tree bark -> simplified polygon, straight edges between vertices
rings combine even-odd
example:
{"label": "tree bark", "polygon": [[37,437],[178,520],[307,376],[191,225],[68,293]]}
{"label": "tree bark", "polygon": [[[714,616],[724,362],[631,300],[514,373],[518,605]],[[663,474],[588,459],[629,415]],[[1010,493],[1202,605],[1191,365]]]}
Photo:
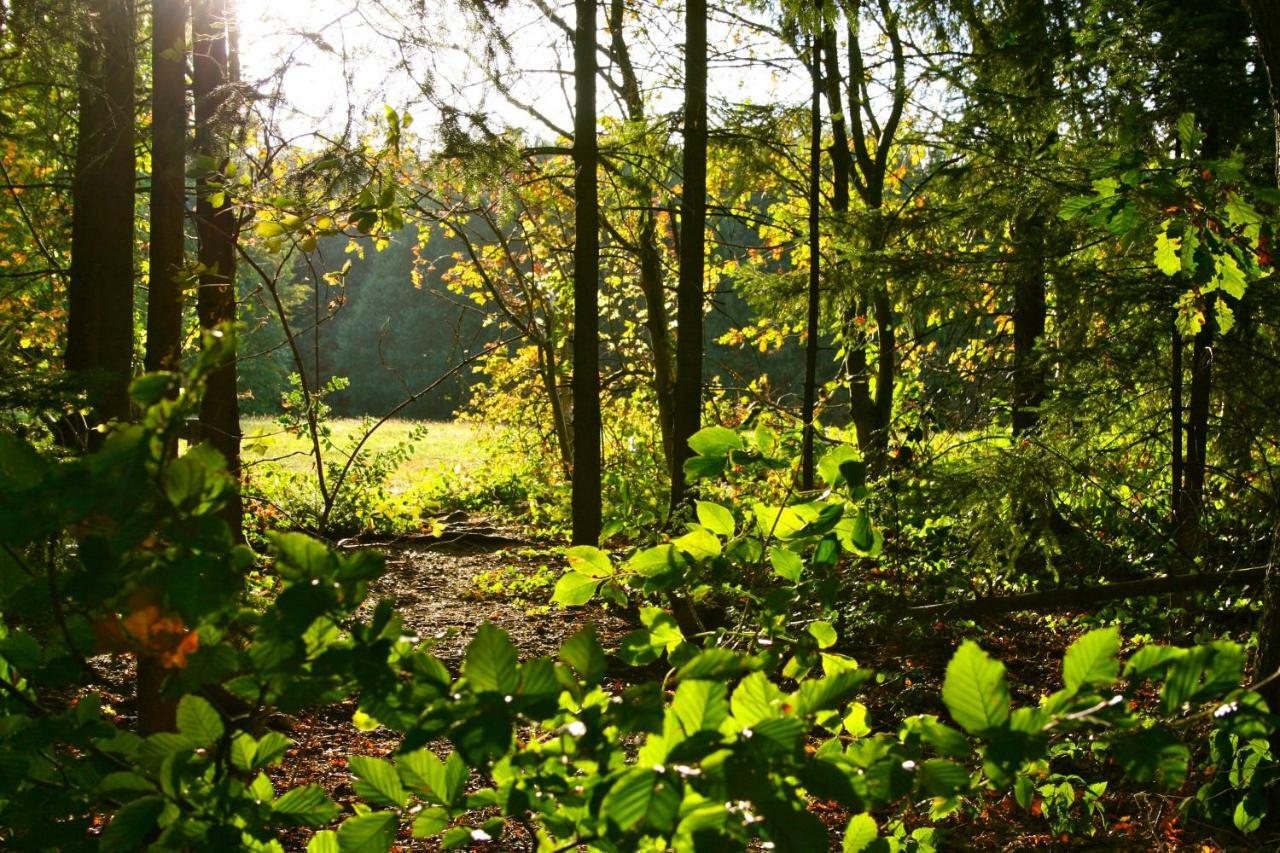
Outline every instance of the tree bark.
{"label": "tree bark", "polygon": [[572,484],[572,540],[575,545],[599,545],[602,522],[601,489],[601,431],[599,354],[598,282],[599,278],[598,144],[596,133],[596,0],[576,0],[575,63],[574,73],[576,94],[574,139],[575,185],[574,313],[573,428],[574,465]]}
{"label": "tree bark", "polygon": [[153,81],[150,222],[149,286],[145,367],[148,372],[179,369],[180,364],[183,300],[181,279],[184,264],[185,176],[185,151],[187,120],[186,91],[186,0],[153,0],[152,64]]}
{"label": "tree bark", "polygon": [[1199,552],[1202,538],[1201,527],[1206,480],[1208,426],[1212,388],[1212,369],[1215,321],[1213,305],[1209,302],[1204,309],[1204,324],[1193,340],[1191,375],[1185,432],[1186,451],[1183,467],[1183,484],[1175,514],[1176,540],[1185,557],[1194,558]]}
{"label": "tree bark", "polygon": [[809,252],[807,318],[802,414],[802,458],[801,477],[803,490],[812,490],[815,486],[815,428],[814,419],[816,403],[817,368],[820,309],[820,225],[819,210],[821,202],[820,184],[822,129],[821,105],[822,83],[821,49],[819,39],[815,37],[811,43],[811,66],[812,82],[809,193],[808,202]]}
{"label": "tree bark", "polygon": [[680,276],[677,294],[677,321],[678,327],[673,424],[673,447],[671,505],[673,510],[685,501],[686,495],[684,463],[693,453],[687,441],[700,429],[702,404],[703,333],[707,146],[707,8],[705,0],[689,0],[686,7],[685,85],[683,175],[680,233]]}
{"label": "tree bark", "polygon": [[1014,342],[1012,394],[1012,433],[1015,438],[1034,433],[1040,422],[1039,408],[1046,396],[1046,373],[1037,349],[1044,337],[1046,326],[1045,221],[1042,211],[1034,211],[1020,218],[1014,227],[1015,255],[1013,262],[1013,319]]}
{"label": "tree bark", "polygon": [[[650,190],[642,194],[637,251],[639,262],[639,282],[646,309],[645,327],[648,332],[653,363],[653,383],[665,460],[669,471],[674,459],[673,427],[674,403],[675,365],[655,209],[657,201]],[[645,122],[646,114],[643,97],[624,34],[624,0],[611,0],[609,20],[612,53],[621,75],[621,93],[629,122]]]}
{"label": "tree bark", "polygon": [[72,256],[68,290],[68,320],[65,367],[85,383],[93,411],[88,424],[74,427],[75,439],[86,450],[100,444],[102,435],[92,427],[113,420],[125,421],[130,417],[129,389],[133,356],[135,133],[135,18],[133,0],[89,0],[86,29],[79,47],[79,104],[77,152],[72,192]]}
{"label": "tree bark", "polygon": [[[200,324],[205,333],[213,333],[221,325],[234,324],[238,313],[235,288],[238,217],[228,195],[224,174],[229,160],[229,93],[232,82],[228,38],[229,23],[226,0],[193,0],[193,83],[195,110],[195,152],[216,168],[201,173],[197,180],[197,227],[200,267],[197,308]],[[209,375],[200,415],[202,437],[225,457],[229,474],[239,481],[241,431],[235,353],[228,353]],[[238,495],[229,501],[224,516],[238,540],[242,535],[242,506]]]}

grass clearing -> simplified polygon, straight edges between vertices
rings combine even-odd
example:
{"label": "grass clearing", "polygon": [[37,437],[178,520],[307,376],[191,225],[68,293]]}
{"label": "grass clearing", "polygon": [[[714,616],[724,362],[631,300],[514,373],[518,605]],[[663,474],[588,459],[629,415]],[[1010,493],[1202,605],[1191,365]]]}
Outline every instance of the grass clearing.
{"label": "grass clearing", "polygon": [[[362,452],[371,453],[385,451],[410,438],[412,431],[426,427],[426,435],[417,440],[409,457],[392,476],[390,486],[395,491],[407,490],[442,473],[464,474],[481,465],[485,459],[481,425],[455,421],[430,422],[394,419],[381,426],[366,443]],[[251,464],[272,461],[288,470],[306,473],[315,471],[310,441],[304,436],[289,435],[272,417],[251,417],[243,420],[245,462]],[[350,448],[366,427],[360,418],[333,418],[328,423],[334,444],[341,449]]]}

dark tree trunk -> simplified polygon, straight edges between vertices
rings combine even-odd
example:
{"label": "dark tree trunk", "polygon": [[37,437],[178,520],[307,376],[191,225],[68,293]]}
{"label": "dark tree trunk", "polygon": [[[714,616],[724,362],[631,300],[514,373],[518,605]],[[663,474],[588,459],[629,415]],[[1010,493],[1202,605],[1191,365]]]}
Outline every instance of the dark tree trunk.
{"label": "dark tree trunk", "polygon": [[[149,280],[145,369],[150,372],[180,368],[183,301],[181,279],[184,256],[186,93],[186,0],[154,0],[152,27],[152,72],[153,76]],[[176,704],[164,695],[165,670],[157,659],[140,655],[137,662],[138,729],[142,735],[176,729]]]}
{"label": "dark tree trunk", "polygon": [[152,62],[153,88],[150,217],[149,287],[145,365],[147,371],[176,370],[180,364],[183,301],[181,276],[184,263],[185,177],[185,139],[187,123],[186,90],[186,0],[153,0]]}
{"label": "dark tree trunk", "polygon": [[1038,211],[1020,218],[1014,227],[1015,253],[1013,264],[1013,322],[1014,344],[1012,390],[1012,433],[1015,438],[1033,433],[1039,424],[1039,407],[1046,397],[1046,375],[1042,360],[1037,350],[1044,337],[1046,325],[1045,230],[1044,215]]}
{"label": "dark tree trunk", "polygon": [[1204,308],[1204,324],[1193,340],[1191,375],[1185,431],[1186,452],[1183,467],[1183,484],[1175,514],[1176,539],[1184,557],[1194,558],[1199,551],[1201,542],[1201,524],[1206,481],[1208,426],[1212,387],[1212,368],[1215,320],[1213,306],[1210,302]]}
{"label": "dark tree trunk", "polygon": [[573,426],[574,465],[572,483],[573,544],[598,545],[602,523],[601,486],[601,430],[599,356],[598,278],[599,274],[598,152],[596,129],[596,0],[576,0],[575,71],[576,94],[574,139],[575,185],[574,315]]}
{"label": "dark tree trunk", "polygon": [[686,9],[683,187],[680,235],[680,276],[677,295],[677,321],[678,327],[673,424],[673,448],[671,505],[674,510],[686,498],[686,480],[683,464],[693,453],[687,442],[701,427],[702,392],[705,226],[706,218],[707,96],[707,9],[705,0],[689,0]]}
{"label": "dark tree trunk", "polygon": [[1170,417],[1171,439],[1171,507],[1175,518],[1182,500],[1183,480],[1183,418],[1184,414],[1183,401],[1183,355],[1184,343],[1176,324],[1175,316],[1171,337],[1170,360]]}
{"label": "dark tree trunk", "polygon": [[[92,410],[89,427],[112,420],[128,420],[131,411],[128,395],[133,355],[135,135],[135,14],[132,0],[92,0],[88,3],[87,28],[79,48],[79,107],[77,152],[73,184],[72,255],[68,293],[68,321],[65,369],[80,376],[89,389]],[[92,428],[84,433],[77,427],[75,439],[84,449],[100,443],[101,434]]]}
{"label": "dark tree trunk", "polygon": [[[225,0],[193,0],[193,83],[195,110],[195,153],[217,166],[216,171],[204,172],[197,179],[197,227],[200,265],[197,311],[202,329],[208,334],[221,325],[235,323],[237,312],[235,285],[238,217],[227,193],[223,173],[229,157],[230,117],[228,113],[231,59],[228,43],[229,19]],[[209,376],[200,414],[202,437],[224,455],[230,475],[239,480],[241,432],[235,354],[230,352]],[[238,496],[229,502],[224,515],[236,538],[242,537],[242,507]]]}
{"label": "dark tree trunk", "polygon": [[645,325],[649,335],[653,361],[654,387],[665,460],[670,469],[674,459],[674,447],[673,434],[675,369],[670,332],[670,322],[663,277],[661,256],[658,249],[657,226],[654,215],[646,211],[642,216],[640,238],[640,282],[646,305]]}
{"label": "dark tree trunk", "polygon": [[815,486],[815,420],[820,302],[820,226],[819,209],[821,202],[820,184],[822,129],[821,107],[822,85],[821,48],[816,37],[812,42],[812,84],[809,192],[808,205],[809,249],[808,290],[805,365],[802,412],[802,489],[811,491]]}

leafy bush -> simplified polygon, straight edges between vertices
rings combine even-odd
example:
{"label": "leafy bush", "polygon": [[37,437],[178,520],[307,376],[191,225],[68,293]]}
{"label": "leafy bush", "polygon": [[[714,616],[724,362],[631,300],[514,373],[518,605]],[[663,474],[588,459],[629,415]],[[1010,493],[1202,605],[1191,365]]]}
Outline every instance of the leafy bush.
{"label": "leafy bush", "polygon": [[[900,816],[924,799],[936,823],[985,789],[1011,789],[1025,806],[1038,795],[1054,825],[1086,828],[1097,815],[1099,785],[1054,768],[1055,758],[1076,749],[1107,750],[1129,780],[1177,790],[1188,777],[1192,742],[1210,729],[1213,761],[1232,770],[1203,789],[1196,800],[1211,817],[1229,812],[1242,831],[1257,828],[1273,773],[1267,744],[1272,718],[1256,693],[1242,688],[1244,651],[1229,641],[1183,649],[1148,645],[1120,663],[1121,636],[1111,627],[1086,634],[1066,652],[1060,691],[1016,708],[1003,666],[973,642],[963,643],[948,667],[941,698],[955,726],[923,714],[876,733],[857,697],[873,674],[839,651],[839,634],[829,621],[801,616],[845,553],[874,555],[880,541],[862,507],[867,494],[858,460],[838,449],[822,462],[830,496],[744,511],[706,502],[688,532],[617,567],[604,551],[576,548],[559,599],[640,600],[643,628],[625,638],[616,655],[630,664],[665,662],[666,676],[623,688],[607,678],[611,661],[590,627],[564,642],[557,657],[522,660],[506,634],[489,624],[479,628],[456,675],[405,633],[389,601],[365,608],[368,584],[382,572],[382,561],[369,551],[344,556],[299,533],[270,536],[278,595],[259,602],[245,586],[255,557],[234,542],[217,512],[233,488],[216,455],[200,447],[172,457],[182,420],[198,406],[199,373],[183,383],[170,374],[145,377],[134,384],[135,397],[150,408],[141,424],[115,429],[99,452],[78,459],[49,462],[14,436],[0,439],[0,612],[5,615],[0,647],[0,838],[8,849],[281,849],[280,834],[291,827],[314,827],[310,851],[389,851],[403,824],[454,849],[499,838],[511,818],[536,836],[539,848],[741,850],[758,841],[793,852],[828,849],[827,828],[809,807],[814,800],[835,801],[852,814],[844,831],[844,850],[934,850],[943,840],[936,827],[907,828]],[[359,801],[347,814],[316,784],[276,791],[265,771],[282,760],[291,741],[257,726],[266,708],[292,710],[356,700],[355,726],[386,726],[403,736],[394,758],[349,757]],[[93,692],[98,654],[125,651],[159,664],[165,695],[176,700],[176,730],[140,737],[108,718]],[[751,438],[715,427],[697,435],[691,470],[703,476],[779,465]],[[685,587],[732,608],[736,624],[689,634],[660,602]],[[445,759],[427,748],[443,739],[453,748]]]}

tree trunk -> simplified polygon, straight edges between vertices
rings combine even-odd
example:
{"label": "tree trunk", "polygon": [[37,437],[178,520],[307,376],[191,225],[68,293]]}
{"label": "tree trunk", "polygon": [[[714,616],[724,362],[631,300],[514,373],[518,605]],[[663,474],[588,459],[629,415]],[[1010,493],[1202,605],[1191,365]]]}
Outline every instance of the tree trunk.
{"label": "tree trunk", "polygon": [[815,486],[815,432],[814,417],[816,404],[817,360],[819,345],[820,283],[820,227],[819,208],[821,201],[820,184],[822,129],[821,107],[822,87],[821,49],[818,39],[814,38],[811,44],[812,58],[812,82],[809,192],[808,204],[809,252],[807,320],[802,415],[802,489],[811,491]]}
{"label": "tree trunk", "polygon": [[[648,332],[653,363],[653,383],[665,461],[670,471],[674,459],[673,428],[675,365],[655,211],[656,201],[650,189],[642,195],[638,244],[640,286],[646,308],[645,328]],[[634,122],[644,122],[646,117],[644,101],[624,33],[624,0],[610,0],[609,25],[611,49],[621,77],[621,93],[628,120]]]}
{"label": "tree trunk", "polygon": [[656,221],[652,213],[644,212],[641,225],[639,250],[640,256],[640,282],[646,305],[645,325],[649,334],[653,366],[653,383],[658,410],[658,417],[665,459],[669,468],[673,465],[674,455],[673,429],[675,369],[670,332],[670,321],[663,278],[661,255],[658,250]]}
{"label": "tree trunk", "polygon": [[[235,287],[238,218],[226,191],[224,172],[229,160],[229,117],[227,113],[229,87],[234,81],[229,72],[227,0],[193,0],[193,84],[195,108],[195,153],[217,167],[197,178],[197,226],[200,266],[197,308],[201,328],[210,334],[219,326],[236,322],[237,310]],[[202,437],[225,457],[229,473],[239,481],[241,431],[235,353],[228,353],[208,378],[200,415]],[[242,535],[242,507],[238,495],[229,502],[224,516],[238,540]]]}
{"label": "tree trunk", "polygon": [[576,104],[573,153],[576,171],[575,182],[574,316],[573,427],[574,465],[572,483],[573,544],[579,545],[599,545],[602,522],[601,489],[601,436],[598,292],[599,263],[596,104],[596,0],[576,0],[575,71]]}
{"label": "tree trunk", "polygon": [[135,79],[135,20],[133,0],[91,0],[88,4],[88,26],[79,48],[79,107],[77,152],[73,184],[72,255],[68,292],[68,321],[65,366],[87,386],[93,413],[86,433],[80,424],[73,432],[82,449],[99,445],[102,436],[93,427],[111,420],[128,420],[130,413],[128,389],[132,373],[133,341],[135,155],[134,151]]}
{"label": "tree trunk", "polygon": [[1037,351],[1044,337],[1046,326],[1045,221],[1043,213],[1036,211],[1020,218],[1014,227],[1015,256],[1012,261],[1013,285],[1013,321],[1014,343],[1012,389],[1012,434],[1016,438],[1033,433],[1040,422],[1039,407],[1046,397],[1046,376],[1043,363]]}
{"label": "tree trunk", "polygon": [[1183,401],[1183,354],[1184,342],[1176,324],[1175,316],[1171,337],[1170,360],[1170,418],[1171,440],[1171,480],[1170,505],[1175,519],[1182,500],[1183,480],[1183,418],[1184,414]]}
{"label": "tree trunk", "polygon": [[707,96],[707,9],[705,0],[689,0],[686,7],[685,82],[683,173],[680,238],[680,277],[677,295],[677,363],[674,412],[671,506],[673,510],[685,501],[686,479],[683,464],[693,453],[687,442],[701,427],[702,391],[705,224],[706,220]]}
{"label": "tree trunk", "polygon": [[183,297],[181,279],[184,261],[186,95],[186,0],[153,0],[152,60],[153,90],[150,213],[149,287],[145,365],[146,371],[177,370],[180,365]]}
{"label": "tree trunk", "polygon": [[1185,431],[1186,451],[1183,467],[1183,485],[1175,515],[1176,540],[1184,556],[1190,559],[1198,554],[1201,543],[1201,525],[1206,478],[1208,427],[1212,387],[1212,365],[1215,321],[1213,305],[1209,302],[1204,309],[1204,324],[1193,340],[1190,390]]}

